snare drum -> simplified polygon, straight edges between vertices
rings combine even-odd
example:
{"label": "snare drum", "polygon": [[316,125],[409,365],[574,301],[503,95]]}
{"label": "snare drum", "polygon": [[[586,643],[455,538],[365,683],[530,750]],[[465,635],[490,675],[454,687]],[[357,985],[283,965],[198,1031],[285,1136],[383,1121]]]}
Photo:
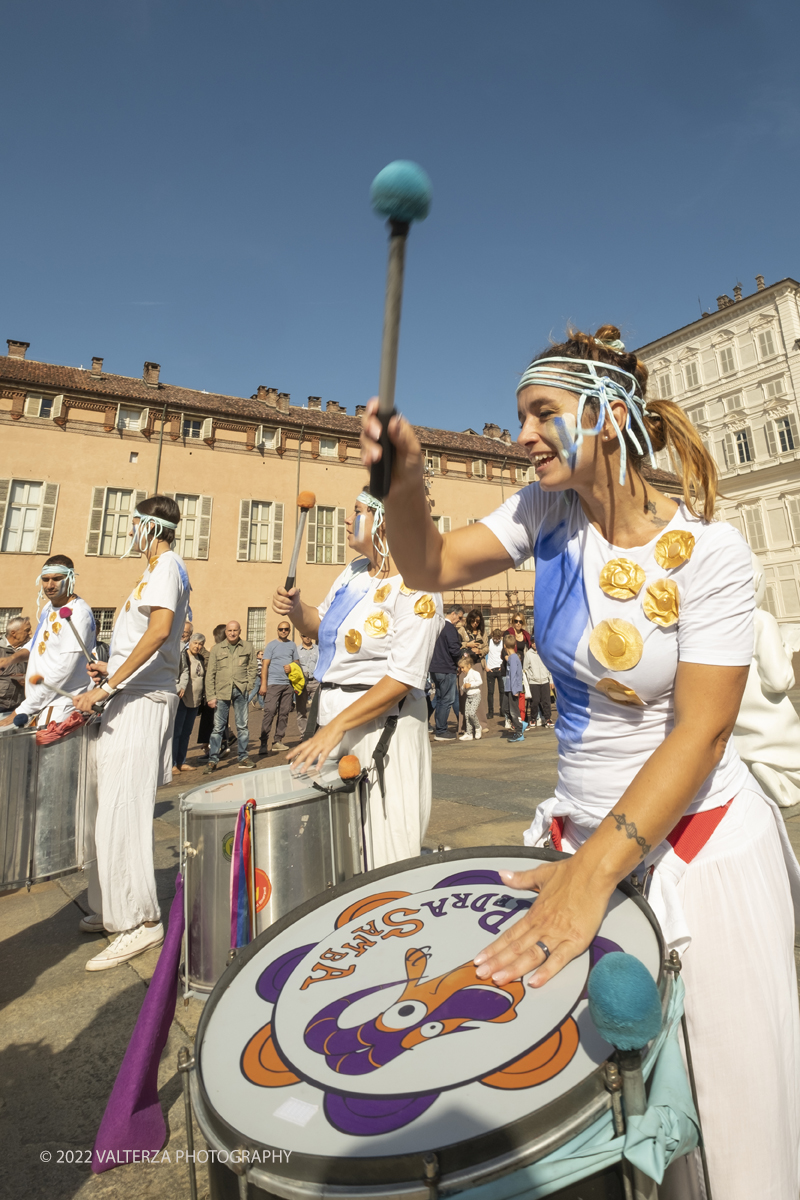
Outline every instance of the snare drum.
{"label": "snare drum", "polygon": [[[497,872],[530,869],[532,861],[561,858],[554,850],[487,848],[440,853],[373,871],[311,901],[276,923],[240,954],[219,983],[206,1006],[197,1033],[191,1091],[196,1118],[208,1145],[211,1198],[280,1196],[290,1200],[398,1196],[419,1200],[466,1190],[515,1171],[551,1153],[603,1116],[609,1108],[603,1066],[613,1049],[599,1037],[587,1011],[586,988],[590,968],[605,954],[620,949],[638,956],[657,981],[665,1010],[672,981],[662,967],[664,943],[648,906],[628,883],[617,888],[593,945],[539,991],[516,981],[500,986],[477,979],[472,958],[535,902],[533,894],[508,891]],[[617,1182],[606,1191],[586,1180],[577,1196],[617,1196]]]}
{"label": "snare drum", "polygon": [[[227,965],[230,948],[230,874],[237,813],[246,800],[254,799],[253,830],[257,932],[261,932],[299,904],[362,871],[361,824],[357,793],[347,791],[334,766],[316,777],[294,775],[287,764],[261,770],[222,781],[213,781],[180,797],[181,838],[181,862],[185,891],[185,982],[194,993],[208,994]],[[314,778],[323,790],[313,787]]]}

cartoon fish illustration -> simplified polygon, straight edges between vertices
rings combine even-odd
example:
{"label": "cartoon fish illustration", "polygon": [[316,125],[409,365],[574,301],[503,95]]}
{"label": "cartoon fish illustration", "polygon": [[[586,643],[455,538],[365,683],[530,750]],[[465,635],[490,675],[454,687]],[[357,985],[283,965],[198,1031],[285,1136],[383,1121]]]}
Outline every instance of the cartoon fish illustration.
{"label": "cartoon fish illustration", "polygon": [[401,996],[373,1019],[354,1027],[341,1027],[338,1020],[351,1005],[365,996],[398,985],[398,981],[357,991],[328,1004],[313,1017],[305,1029],[304,1040],[309,1049],[323,1055],[329,1068],[339,1074],[364,1075],[380,1068],[403,1054],[442,1036],[477,1028],[472,1022],[500,1023],[515,1019],[517,1006],[526,992],[519,979],[504,986],[488,985],[477,977],[474,964],[467,962],[432,979],[425,979],[424,973],[430,957],[429,947],[409,948],[405,956],[406,982]]}

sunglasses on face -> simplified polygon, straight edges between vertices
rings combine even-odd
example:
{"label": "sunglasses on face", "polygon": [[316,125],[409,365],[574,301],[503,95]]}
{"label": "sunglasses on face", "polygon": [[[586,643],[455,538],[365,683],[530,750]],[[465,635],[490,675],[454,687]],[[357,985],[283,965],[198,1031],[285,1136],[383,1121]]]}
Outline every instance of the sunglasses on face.
{"label": "sunglasses on face", "polygon": [[290,631],[288,627],[280,627],[278,630],[279,633],[289,633]]}

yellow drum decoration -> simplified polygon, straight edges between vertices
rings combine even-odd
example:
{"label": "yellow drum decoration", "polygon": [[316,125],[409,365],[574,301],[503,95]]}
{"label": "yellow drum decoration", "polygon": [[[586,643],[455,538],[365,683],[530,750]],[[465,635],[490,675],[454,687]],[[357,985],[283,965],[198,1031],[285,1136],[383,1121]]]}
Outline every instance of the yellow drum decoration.
{"label": "yellow drum decoration", "polygon": [[436,612],[436,605],[432,595],[425,593],[415,602],[414,611],[416,615],[424,619],[429,619],[435,616]]}
{"label": "yellow drum decoration", "polygon": [[385,583],[376,590],[373,597],[373,603],[380,604],[384,603],[391,593],[391,583]]}
{"label": "yellow drum decoration", "polygon": [[636,562],[623,558],[619,558],[608,561],[601,572],[599,582],[602,591],[609,596],[622,600],[632,599],[639,593],[645,581],[645,572]]}
{"label": "yellow drum decoration", "polygon": [[362,643],[362,638],[360,633],[354,629],[349,629],[345,635],[344,640],[345,650],[351,654],[356,654],[360,650]]}
{"label": "yellow drum decoration", "polygon": [[400,587],[400,593],[408,596],[416,594],[419,589],[414,589],[407,587],[403,581]]}
{"label": "yellow drum decoration", "polygon": [[695,544],[695,537],[687,531],[676,530],[665,532],[655,545],[654,555],[658,565],[665,569],[673,569],[680,566],[691,558]]}
{"label": "yellow drum decoration", "polygon": [[644,703],[632,689],[616,680],[607,677],[600,680],[596,685],[597,690],[604,694],[610,699],[618,703],[635,706],[644,706]]}
{"label": "yellow drum decoration", "polygon": [[672,579],[664,579],[647,586],[643,603],[643,610],[648,619],[662,627],[668,627],[676,623],[679,617],[679,594],[677,584]]}
{"label": "yellow drum decoration", "polygon": [[364,631],[368,636],[378,639],[385,637],[389,629],[389,615],[384,611],[376,611],[367,617],[364,624]]}
{"label": "yellow drum decoration", "polygon": [[589,646],[592,653],[597,660],[608,669],[622,671],[631,669],[640,661],[643,649],[643,639],[638,630],[631,623],[618,619],[602,621],[594,628],[590,637]]}

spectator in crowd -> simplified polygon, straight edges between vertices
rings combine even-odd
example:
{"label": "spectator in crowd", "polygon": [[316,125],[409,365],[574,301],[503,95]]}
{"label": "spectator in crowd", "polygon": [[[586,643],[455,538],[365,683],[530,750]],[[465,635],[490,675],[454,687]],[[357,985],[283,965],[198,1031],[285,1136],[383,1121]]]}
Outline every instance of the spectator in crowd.
{"label": "spectator in crowd", "polygon": [[464,648],[474,655],[476,666],[480,666],[488,650],[488,638],[485,632],[485,624],[483,616],[479,609],[473,609],[467,614],[464,624],[464,629],[466,633],[466,638],[462,637]]}
{"label": "spectator in crowd", "polygon": [[249,731],[248,726],[248,698],[256,673],[256,653],[251,643],[241,639],[241,628],[238,622],[230,621],[225,628],[225,640],[216,644],[211,650],[206,675],[206,695],[209,706],[215,709],[214,727],[209,744],[209,762],[204,772],[209,773],[215,771],[219,761],[223,730],[227,724],[231,705],[233,705],[238,739],[238,768],[245,770],[251,769],[256,765],[248,756]]}
{"label": "spectator in crowd", "polygon": [[181,652],[187,650],[193,633],[193,625],[191,621],[187,620],[184,624],[181,642]]}
{"label": "spectator in crowd", "polygon": [[287,676],[289,664],[299,661],[297,647],[290,637],[291,628],[287,619],[281,619],[277,629],[278,637],[270,642],[263,650],[260,693],[264,698],[264,713],[262,722],[260,751],[264,754],[268,753],[268,741],[273,722],[277,719],[272,752],[288,750],[288,746],[283,742],[294,692]]}
{"label": "spectator in crowd", "polygon": [[465,724],[465,730],[460,740],[476,740],[481,738],[482,731],[478,713],[481,698],[482,678],[480,671],[476,667],[476,657],[473,652],[465,651],[459,663],[460,690],[463,698],[463,708]]}
{"label": "spectator in crowd", "polygon": [[529,692],[529,702],[530,706],[528,720],[531,726],[543,726],[547,728],[555,728],[551,718],[551,704],[550,699],[551,681],[550,674],[538,654],[534,640],[525,654],[523,662],[523,676]]}
{"label": "spectator in crowd", "polygon": [[259,648],[257,652],[257,671],[255,680],[249,696],[248,701],[251,706],[257,706],[263,709],[264,700],[260,693],[261,677],[261,673],[263,661],[263,648]]}
{"label": "spectator in crowd", "polygon": [[435,690],[435,729],[434,738],[438,741],[454,741],[457,735],[449,733],[447,724],[450,710],[453,709],[458,723],[459,712],[457,682],[458,663],[462,655],[462,647],[458,629],[463,621],[464,609],[459,606],[453,606],[446,617],[442,630],[438,636],[430,663],[430,672]]}
{"label": "spectator in crowd", "polygon": [[205,677],[209,652],[205,650],[205,635],[193,633],[186,649],[181,652],[181,670],[178,683],[179,702],[175,720],[173,735],[173,765],[175,770],[185,772],[196,769],[185,762],[193,726],[205,693]]}
{"label": "spectator in crowd", "polygon": [[531,645],[532,638],[526,627],[526,619],[523,613],[518,611],[514,613],[511,624],[506,633],[514,635],[516,646],[516,651],[522,663],[525,652]]}
{"label": "spectator in crowd", "polygon": [[520,695],[524,699],[524,689],[522,669],[522,664],[517,649],[517,641],[514,633],[506,633],[504,640],[504,644],[506,651],[506,674],[504,684],[505,691],[508,696],[508,714],[513,730],[513,735],[508,742],[520,742],[524,740],[524,730],[528,724],[520,717]]}
{"label": "spectator in crowd", "polygon": [[494,719],[494,692],[496,686],[498,695],[498,710],[501,717],[505,715],[505,696],[503,684],[504,665],[503,650],[503,632],[499,629],[493,629],[488,644],[485,662],[487,686],[488,719]]}
{"label": "spectator in crowd", "polygon": [[31,623],[29,617],[17,616],[10,619],[7,625],[6,634],[0,644],[0,713],[13,712],[24,697],[24,682],[29,654],[23,644],[31,639]]}
{"label": "spectator in crowd", "polygon": [[304,737],[307,725],[309,709],[319,688],[319,681],[313,678],[319,655],[319,647],[315,639],[302,634],[300,647],[298,651],[298,659],[306,681],[304,689],[296,698],[297,724],[300,735]]}
{"label": "spectator in crowd", "polygon": [[[207,702],[205,695],[200,707],[200,717],[198,729],[198,747],[203,752],[203,756],[207,759],[210,740],[214,725],[215,711]],[[225,757],[229,751],[230,743],[234,738],[228,725],[226,723],[223,734],[220,758]],[[215,645],[225,640],[225,624],[218,624],[212,631]]]}

